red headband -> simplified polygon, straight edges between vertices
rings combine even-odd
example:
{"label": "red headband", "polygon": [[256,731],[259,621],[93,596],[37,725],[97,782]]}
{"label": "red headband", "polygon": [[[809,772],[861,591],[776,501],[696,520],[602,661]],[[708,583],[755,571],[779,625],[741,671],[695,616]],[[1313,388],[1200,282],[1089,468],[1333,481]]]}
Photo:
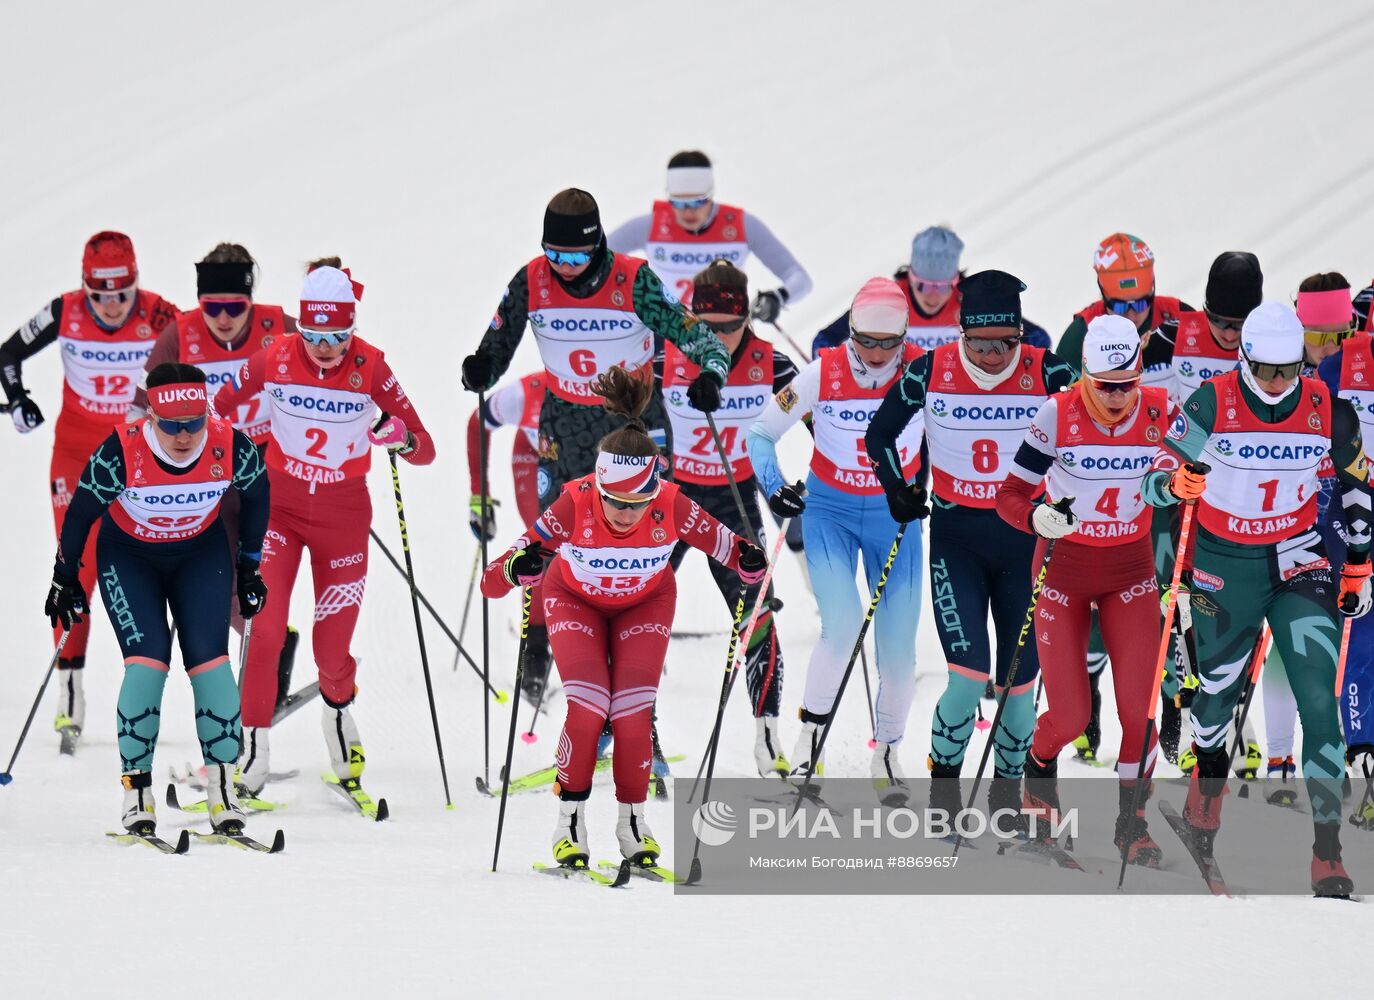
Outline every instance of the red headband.
{"label": "red headband", "polygon": [[738,287],[730,287],[714,284],[698,284],[693,289],[692,310],[695,314],[714,313],[743,317],[748,314],[749,306],[747,289]]}
{"label": "red headband", "polygon": [[167,419],[190,418],[205,416],[208,410],[206,385],[202,383],[173,383],[148,388],[147,393],[150,408],[157,417]]}

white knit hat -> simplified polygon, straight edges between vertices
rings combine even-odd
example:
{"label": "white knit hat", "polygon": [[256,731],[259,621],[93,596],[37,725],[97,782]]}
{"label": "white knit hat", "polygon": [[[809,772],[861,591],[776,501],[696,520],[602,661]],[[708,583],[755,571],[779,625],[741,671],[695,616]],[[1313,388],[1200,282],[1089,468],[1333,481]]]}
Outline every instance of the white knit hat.
{"label": "white knit hat", "polygon": [[1095,318],[1088,325],[1083,344],[1082,370],[1086,374],[1096,375],[1110,372],[1139,371],[1141,367],[1141,336],[1134,323],[1125,317],[1112,314],[1106,314]]}

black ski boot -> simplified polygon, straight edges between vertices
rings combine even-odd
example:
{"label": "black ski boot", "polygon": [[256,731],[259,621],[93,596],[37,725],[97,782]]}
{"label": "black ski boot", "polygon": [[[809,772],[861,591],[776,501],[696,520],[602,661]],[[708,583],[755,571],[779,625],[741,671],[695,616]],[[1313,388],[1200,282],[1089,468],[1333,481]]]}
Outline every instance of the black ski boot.
{"label": "black ski boot", "polygon": [[[277,695],[275,709],[278,710],[285,706],[291,692],[290,687],[294,664],[294,660],[300,636],[299,631],[292,626],[288,625],[279,657],[277,669],[278,680]],[[244,669],[241,664],[240,670]]]}
{"label": "black ski boot", "polygon": [[1124,852],[1128,864],[1151,868],[1159,868],[1162,861],[1162,850],[1149,834],[1147,821],[1145,817],[1145,807],[1150,790],[1146,788],[1138,809],[1133,809],[1137,782],[1120,781],[1119,786],[1119,813],[1116,821],[1114,842],[1119,850]]}
{"label": "black ski boot", "polygon": [[928,757],[927,762],[932,781],[931,781],[928,805],[929,812],[944,814],[940,818],[953,829],[957,817],[963,808],[962,793],[960,783],[961,764],[936,764],[932,758]]}
{"label": "black ski boot", "polygon": [[[989,786],[987,799],[990,821],[998,831],[1013,833],[1014,839],[1023,840],[1029,837],[1029,820],[1022,812],[1021,779],[994,775]],[[997,817],[999,812],[1009,812],[1014,815]]]}
{"label": "black ski boot", "polygon": [[1166,759],[1177,766],[1182,725],[1182,711],[1176,699],[1161,694],[1161,712],[1158,739],[1159,745]]}
{"label": "black ski boot", "polygon": [[1032,752],[1027,752],[1025,768],[1025,791],[1022,808],[1029,814],[1029,839],[1049,844],[1055,839],[1051,832],[1059,826],[1060,804],[1057,785],[1057,758],[1047,762],[1040,761]]}
{"label": "black ski boot", "polygon": [[552,660],[548,636],[547,627],[542,625],[530,625],[528,631],[526,646],[526,656],[521,679],[521,695],[533,706],[540,706],[549,678]]}

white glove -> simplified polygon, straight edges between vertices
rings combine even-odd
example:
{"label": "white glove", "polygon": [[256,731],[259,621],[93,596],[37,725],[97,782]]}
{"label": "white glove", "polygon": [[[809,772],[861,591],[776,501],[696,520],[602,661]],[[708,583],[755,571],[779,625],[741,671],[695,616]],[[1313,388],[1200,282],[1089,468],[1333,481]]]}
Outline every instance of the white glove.
{"label": "white glove", "polygon": [[1363,748],[1354,753],[1350,761],[1354,775],[1367,781],[1374,773],[1374,750]]}
{"label": "white glove", "polygon": [[1035,507],[1031,519],[1033,529],[1038,536],[1048,539],[1058,539],[1076,531],[1076,519],[1071,511],[1065,512],[1047,503],[1043,503]]}
{"label": "white glove", "polygon": [[[1180,585],[1175,598],[1175,613],[1180,631],[1186,632],[1192,628],[1191,607],[1191,592],[1189,587]],[[1164,588],[1161,595],[1161,613],[1166,606],[1169,592],[1169,588]]]}

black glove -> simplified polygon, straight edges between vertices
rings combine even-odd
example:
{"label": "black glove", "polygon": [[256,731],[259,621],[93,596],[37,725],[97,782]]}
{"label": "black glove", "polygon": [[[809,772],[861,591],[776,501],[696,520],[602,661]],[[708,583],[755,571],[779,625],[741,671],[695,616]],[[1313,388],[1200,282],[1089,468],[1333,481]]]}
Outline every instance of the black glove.
{"label": "black glove", "polygon": [[928,492],[925,487],[914,485],[904,485],[901,489],[885,493],[891,516],[899,523],[908,523],[914,520],[926,518],[930,513],[928,502]]}
{"label": "black glove", "polygon": [[50,589],[45,603],[44,612],[55,627],[60,622],[63,630],[70,630],[73,625],[82,621],[82,615],[88,614],[87,597],[79,581],[68,576],[60,570],[55,569]]}
{"label": "black glove", "polygon": [[9,410],[16,428],[21,433],[26,433],[39,427],[45,419],[38,405],[25,393],[20,391],[10,404]]}
{"label": "black glove", "polygon": [[687,397],[691,406],[704,413],[713,413],[721,406],[721,381],[713,374],[703,370],[695,378],[689,386],[687,392]]}
{"label": "black glove", "polygon": [[508,582],[516,586],[531,586],[538,583],[554,553],[544,549],[537,544],[531,544],[525,548],[516,551],[507,558],[503,567],[503,574]]}
{"label": "black glove", "polygon": [[806,491],[803,483],[799,481],[793,485],[783,485],[769,497],[768,502],[771,511],[780,518],[793,518],[798,516],[805,510],[805,503],[803,499]]}
{"label": "black glove", "polygon": [[745,540],[741,539],[738,543],[739,552],[738,565],[740,570],[747,575],[761,574],[766,570],[768,563],[766,554],[762,548]]}
{"label": "black glove", "polygon": [[788,292],[784,287],[776,290],[759,291],[752,305],[751,314],[753,318],[766,323],[775,323],[788,297]]}
{"label": "black glove", "polygon": [[241,555],[237,563],[237,592],[240,614],[245,619],[250,619],[262,610],[265,605],[268,592],[259,571],[259,562]]}
{"label": "black glove", "polygon": [[479,351],[468,356],[462,363],[462,384],[467,390],[475,392],[484,392],[493,384],[493,366],[491,358]]}

